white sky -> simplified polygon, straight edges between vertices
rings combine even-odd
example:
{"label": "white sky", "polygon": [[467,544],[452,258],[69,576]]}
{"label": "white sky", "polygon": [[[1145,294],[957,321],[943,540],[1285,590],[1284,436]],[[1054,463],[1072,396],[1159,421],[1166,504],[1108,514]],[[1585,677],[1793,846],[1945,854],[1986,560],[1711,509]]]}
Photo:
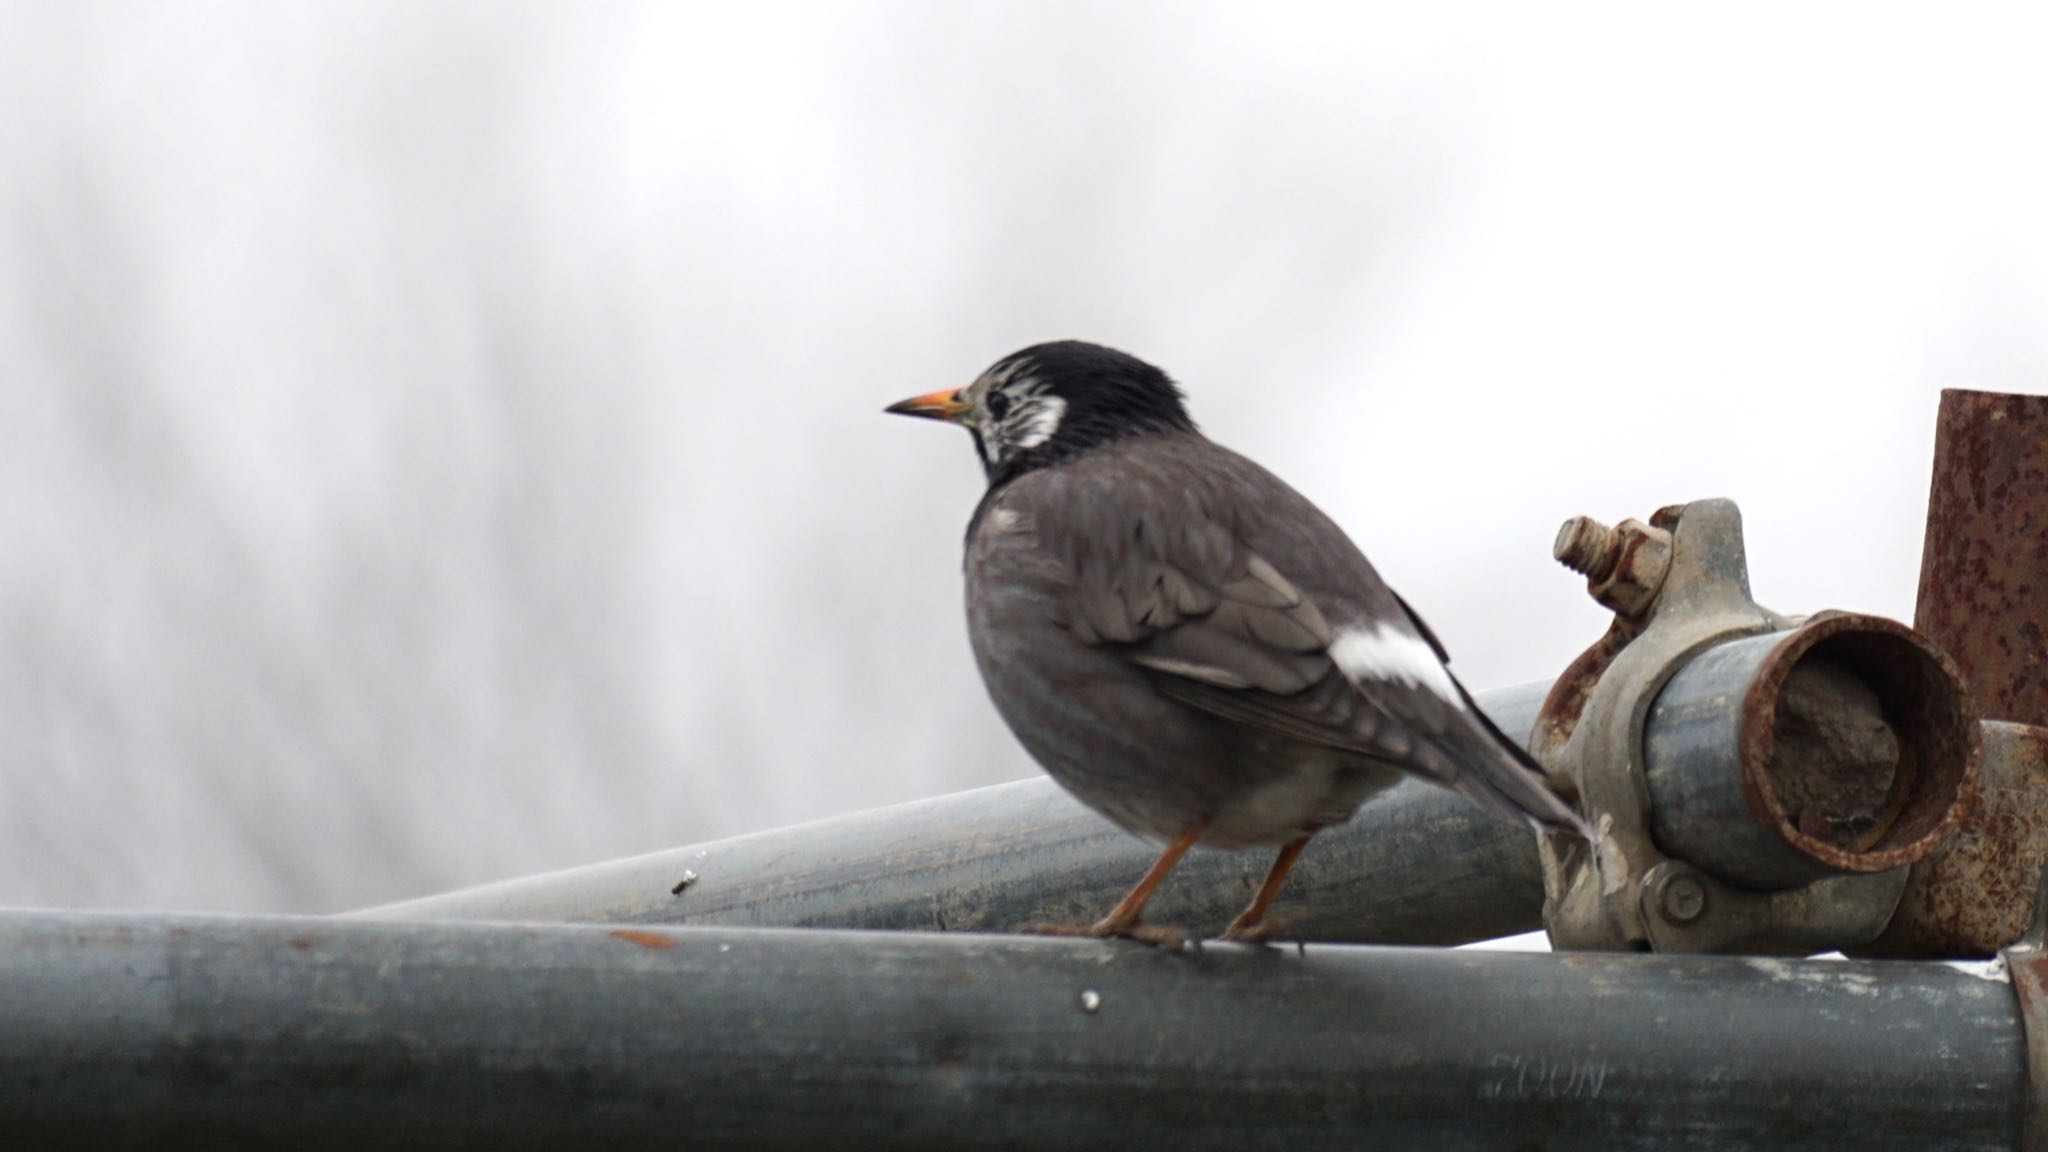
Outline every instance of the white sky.
{"label": "white sky", "polygon": [[2042,18],[2025,6],[1722,5],[1695,15],[1631,6],[1052,4],[49,4],[0,2],[0,903],[330,910],[928,795],[1033,772],[983,700],[959,623],[958,538],[980,482],[966,439],[879,415],[889,400],[955,383],[1024,343],[1073,336],[1117,344],[1174,372],[1209,433],[1262,460],[1324,505],[1432,622],[1475,687],[1549,677],[1600,631],[1600,615],[1547,553],[1557,522],[1581,511],[1613,520],[1698,496],[1732,495],[1745,509],[1757,597],[1784,611],[1847,607],[1911,618],[1937,390],[2048,388],[2048,86]]}

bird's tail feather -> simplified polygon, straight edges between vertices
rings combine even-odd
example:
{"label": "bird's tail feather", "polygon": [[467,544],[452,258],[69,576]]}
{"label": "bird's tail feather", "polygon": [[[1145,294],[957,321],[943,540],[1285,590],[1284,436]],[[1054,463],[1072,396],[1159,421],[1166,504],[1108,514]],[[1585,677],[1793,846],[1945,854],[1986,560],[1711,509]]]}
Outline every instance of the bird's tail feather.
{"label": "bird's tail feather", "polygon": [[1510,819],[1529,819],[1547,827],[1573,831],[1593,844],[1595,833],[1583,815],[1574,810],[1551,785],[1545,771],[1530,753],[1501,730],[1460,685],[1459,690],[1469,711],[1477,721],[1467,751],[1467,770],[1458,774],[1458,790],[1491,811]]}

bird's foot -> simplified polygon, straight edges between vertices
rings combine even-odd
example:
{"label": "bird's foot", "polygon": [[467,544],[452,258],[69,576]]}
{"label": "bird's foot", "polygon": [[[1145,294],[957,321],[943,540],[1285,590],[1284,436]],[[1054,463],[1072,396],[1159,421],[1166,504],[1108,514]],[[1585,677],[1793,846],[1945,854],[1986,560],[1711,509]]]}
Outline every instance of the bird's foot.
{"label": "bird's foot", "polygon": [[1116,938],[1127,939],[1151,945],[1164,951],[1177,952],[1186,950],[1190,944],[1187,931],[1177,927],[1139,923],[1105,934]]}
{"label": "bird's foot", "polygon": [[1223,941],[1262,944],[1285,936],[1287,924],[1272,917],[1265,917],[1251,922],[1241,916],[1230,924],[1219,938]]}
{"label": "bird's foot", "polygon": [[1173,926],[1154,925],[1136,921],[1123,922],[1112,919],[1106,919],[1089,925],[1033,924],[1022,930],[1028,934],[1106,939],[1125,939],[1148,944],[1166,951],[1180,951],[1186,948],[1189,938],[1185,930]]}

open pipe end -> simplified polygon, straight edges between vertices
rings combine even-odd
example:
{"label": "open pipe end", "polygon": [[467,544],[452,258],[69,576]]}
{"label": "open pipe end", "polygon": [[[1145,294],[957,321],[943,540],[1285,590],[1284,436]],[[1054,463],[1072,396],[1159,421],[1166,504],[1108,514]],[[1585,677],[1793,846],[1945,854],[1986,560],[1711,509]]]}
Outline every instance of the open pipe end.
{"label": "open pipe end", "polygon": [[1769,653],[1745,695],[1740,739],[1741,781],[1752,814],[1796,851],[1830,869],[1851,872],[1883,872],[1924,859],[1954,832],[1975,800],[1980,749],[1978,732],[1961,675],[1946,655],[1910,628],[1879,617],[1845,613],[1822,616],[1786,635]]}

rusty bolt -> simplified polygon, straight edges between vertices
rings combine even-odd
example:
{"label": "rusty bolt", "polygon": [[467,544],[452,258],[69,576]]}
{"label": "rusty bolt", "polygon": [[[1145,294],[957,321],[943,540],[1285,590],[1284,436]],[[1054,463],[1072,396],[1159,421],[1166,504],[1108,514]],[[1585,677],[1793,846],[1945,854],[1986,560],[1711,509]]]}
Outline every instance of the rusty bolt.
{"label": "rusty bolt", "polygon": [[1568,567],[1587,576],[1589,591],[1599,602],[1622,617],[1643,617],[1655,600],[1669,568],[1672,536],[1667,530],[1629,519],[1612,528],[1583,515],[1564,522],[1553,545],[1553,556]]}
{"label": "rusty bolt", "polygon": [[1604,580],[1611,574],[1621,555],[1621,538],[1614,529],[1590,517],[1578,516],[1564,522],[1554,540],[1553,555],[1560,564],[1595,581]]}
{"label": "rusty bolt", "polygon": [[1680,873],[1669,878],[1664,884],[1660,893],[1660,905],[1665,916],[1675,923],[1689,923],[1699,918],[1705,911],[1707,900],[1706,889],[1696,877]]}

